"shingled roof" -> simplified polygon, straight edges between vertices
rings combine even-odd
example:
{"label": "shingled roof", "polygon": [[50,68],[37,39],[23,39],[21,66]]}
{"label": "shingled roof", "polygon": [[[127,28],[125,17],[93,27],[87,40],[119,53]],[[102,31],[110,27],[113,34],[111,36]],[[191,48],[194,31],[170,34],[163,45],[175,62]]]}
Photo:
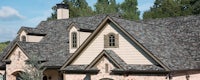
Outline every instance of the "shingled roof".
{"label": "shingled roof", "polygon": [[[200,16],[193,16],[181,17],[161,19],[150,20],[136,21],[131,21],[118,18],[120,17],[110,16],[111,19],[120,26],[126,31],[134,38],[153,55],[159,59],[162,63],[172,70],[179,70],[196,69],[200,69],[200,65],[197,64],[200,60],[200,54],[198,50],[200,50],[200,40],[199,36],[200,32]],[[97,16],[85,17],[71,18],[67,19],[48,21],[43,21],[35,28],[31,28],[23,27],[22,29],[28,32],[33,33],[45,34],[44,38],[39,43],[18,42],[24,49],[28,54],[40,54],[41,57],[47,59],[46,66],[62,66],[63,62],[65,62],[71,54],[69,52],[69,47],[68,43],[69,41],[67,28],[73,23],[80,29],[91,30],[95,30],[98,25],[108,16],[106,15],[95,15]],[[15,42],[19,41],[18,36],[4,51],[1,57],[3,57],[13,45]],[[147,69],[153,69],[152,65],[147,67],[142,66],[140,70]],[[136,69],[139,65],[130,65],[131,69]]]}

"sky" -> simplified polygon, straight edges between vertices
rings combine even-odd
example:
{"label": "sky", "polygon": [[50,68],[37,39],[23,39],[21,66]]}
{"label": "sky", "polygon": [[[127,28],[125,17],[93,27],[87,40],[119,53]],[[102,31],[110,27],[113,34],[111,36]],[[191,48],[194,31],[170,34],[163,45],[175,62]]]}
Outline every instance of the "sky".
{"label": "sky", "polygon": [[[58,3],[59,3],[63,0],[0,0],[0,42],[11,41],[17,36],[17,33],[20,28],[20,27],[24,26],[29,27],[35,27],[42,21],[46,20],[51,14],[53,12],[51,8]],[[138,7],[141,14],[145,11],[149,9],[153,4],[155,0],[138,0]],[[86,0],[90,6],[93,6],[96,2],[98,0]],[[124,1],[125,0],[116,0],[118,4],[119,3],[120,3]]]}

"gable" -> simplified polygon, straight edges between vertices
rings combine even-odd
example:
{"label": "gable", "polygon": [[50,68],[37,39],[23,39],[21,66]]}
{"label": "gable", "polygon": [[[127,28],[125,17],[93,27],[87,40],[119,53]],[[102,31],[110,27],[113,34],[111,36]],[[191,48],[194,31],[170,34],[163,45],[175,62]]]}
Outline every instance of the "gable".
{"label": "gable", "polygon": [[[78,48],[73,48],[72,45],[72,35],[71,34],[75,32],[77,35],[77,39],[80,39],[79,38],[78,34],[79,35],[77,28],[74,26],[73,26],[69,28],[69,46],[70,50],[69,48],[70,52],[70,53],[74,53],[74,51]],[[77,40],[77,47],[79,47],[79,41]]]}
{"label": "gable", "polygon": [[[78,56],[72,63],[72,65],[83,65],[91,63],[95,58],[102,50],[112,50],[121,58],[128,64],[156,64],[153,59],[152,59],[141,49],[132,41],[121,31],[117,28],[116,27],[112,22],[109,22],[105,24],[101,30],[93,39],[87,46]],[[119,36],[119,47],[117,48],[104,48],[104,35],[110,34],[108,33],[112,33],[120,35]]]}
{"label": "gable", "polygon": [[11,62],[15,62],[24,61],[28,59],[28,58],[24,52],[22,51],[20,47],[16,46],[13,50],[14,51],[11,51],[9,55],[8,55],[6,59],[10,60]]}
{"label": "gable", "polygon": [[[104,56],[100,58],[97,62],[92,68],[98,69],[100,71],[98,72],[103,74],[107,73],[111,73],[111,70],[116,69],[114,68],[118,68],[117,67],[113,65],[113,63],[109,60],[108,59],[106,56]],[[107,69],[107,70],[106,71],[106,69]]]}

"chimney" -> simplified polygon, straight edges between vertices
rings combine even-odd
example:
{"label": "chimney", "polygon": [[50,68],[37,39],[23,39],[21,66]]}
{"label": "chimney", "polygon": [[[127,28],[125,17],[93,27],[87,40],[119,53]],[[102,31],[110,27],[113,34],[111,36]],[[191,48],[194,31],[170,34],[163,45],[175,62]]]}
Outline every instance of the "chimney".
{"label": "chimney", "polygon": [[59,3],[58,5],[57,3],[57,19],[68,19],[69,17],[69,6],[68,5],[63,3]]}

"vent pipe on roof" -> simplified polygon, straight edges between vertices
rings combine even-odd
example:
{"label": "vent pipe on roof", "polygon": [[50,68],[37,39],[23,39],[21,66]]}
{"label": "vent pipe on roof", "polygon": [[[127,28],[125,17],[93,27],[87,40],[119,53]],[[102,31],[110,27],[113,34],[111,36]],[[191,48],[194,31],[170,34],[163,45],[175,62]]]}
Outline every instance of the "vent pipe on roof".
{"label": "vent pipe on roof", "polygon": [[68,19],[69,17],[69,5],[65,4],[63,2],[55,5],[57,5],[57,19]]}

